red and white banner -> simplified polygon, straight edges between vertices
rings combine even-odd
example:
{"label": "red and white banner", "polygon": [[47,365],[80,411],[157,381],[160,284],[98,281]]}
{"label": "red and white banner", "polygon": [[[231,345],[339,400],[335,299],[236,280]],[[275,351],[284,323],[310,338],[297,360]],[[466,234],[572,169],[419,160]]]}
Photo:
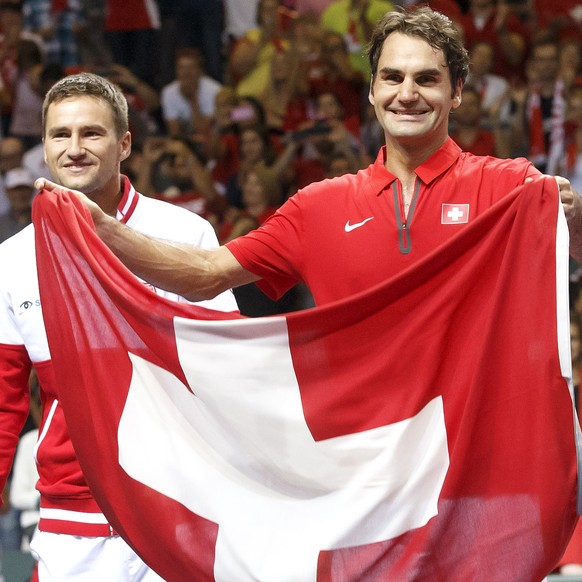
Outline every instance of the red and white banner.
{"label": "red and white banner", "polygon": [[576,522],[576,473],[575,420],[568,378],[570,374],[567,282],[567,230],[554,179],[542,179],[515,191],[461,230],[451,241],[385,284],[336,304],[278,317],[246,319],[162,300],[128,272],[98,238],[84,209],[73,198],[44,193],[35,199],[34,212],[41,296],[53,362],[70,434],[89,485],[108,519],[149,565],[170,581],[412,581],[536,581],[543,578],[560,558]]}

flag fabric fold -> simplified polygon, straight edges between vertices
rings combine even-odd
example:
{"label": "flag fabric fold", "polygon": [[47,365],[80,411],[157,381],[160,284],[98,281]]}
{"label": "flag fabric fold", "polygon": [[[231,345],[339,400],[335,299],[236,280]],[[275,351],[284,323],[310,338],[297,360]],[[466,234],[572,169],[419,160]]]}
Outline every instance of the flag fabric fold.
{"label": "flag fabric fold", "polygon": [[337,303],[283,316],[249,319],[166,301],[132,275],[97,237],[88,214],[73,196],[41,193],[33,207],[41,298],[50,349],[68,428],[88,484],[108,520],[149,565],[168,581],[401,581],[540,581],[559,561],[576,523],[577,465],[574,410],[571,396],[567,284],[568,234],[554,179],[542,178],[512,192],[485,213],[465,225],[453,239],[394,278],[362,294]]}

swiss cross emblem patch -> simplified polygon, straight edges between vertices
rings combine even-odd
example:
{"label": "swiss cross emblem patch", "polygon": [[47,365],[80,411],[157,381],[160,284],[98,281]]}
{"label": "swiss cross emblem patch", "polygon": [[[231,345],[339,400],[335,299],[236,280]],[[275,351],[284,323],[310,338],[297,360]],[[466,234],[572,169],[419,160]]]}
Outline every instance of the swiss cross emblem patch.
{"label": "swiss cross emblem patch", "polygon": [[469,204],[442,204],[441,224],[454,224],[467,223],[469,219]]}

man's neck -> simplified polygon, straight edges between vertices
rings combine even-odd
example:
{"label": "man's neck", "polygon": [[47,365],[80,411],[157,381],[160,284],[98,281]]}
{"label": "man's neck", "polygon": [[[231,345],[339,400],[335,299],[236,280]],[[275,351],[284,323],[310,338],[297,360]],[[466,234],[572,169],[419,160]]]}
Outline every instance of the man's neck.
{"label": "man's neck", "polygon": [[386,141],[386,159],[385,168],[403,182],[408,181],[415,176],[415,169],[421,165],[439,149],[446,140],[438,144],[432,144],[428,146],[422,146],[417,143],[408,145],[398,142]]}
{"label": "man's neck", "polygon": [[[103,190],[93,193],[89,196],[95,203],[97,203],[104,212],[109,215],[115,217],[117,212],[118,207],[124,192],[124,179],[119,175],[116,180],[111,182],[111,185],[107,185]],[[115,186],[116,183],[117,189]]]}

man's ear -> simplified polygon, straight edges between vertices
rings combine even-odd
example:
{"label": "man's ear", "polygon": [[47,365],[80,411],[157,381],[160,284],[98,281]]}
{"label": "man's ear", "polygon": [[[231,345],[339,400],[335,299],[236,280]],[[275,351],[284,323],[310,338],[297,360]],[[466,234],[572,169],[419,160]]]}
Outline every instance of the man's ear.
{"label": "man's ear", "polygon": [[373,76],[370,80],[370,84],[368,96],[368,99],[371,104],[374,105],[374,97],[373,84],[374,80]]}
{"label": "man's ear", "polygon": [[453,101],[452,110],[454,110],[459,107],[462,101],[462,82],[459,80],[453,96]]}
{"label": "man's ear", "polygon": [[120,161],[123,161],[128,158],[131,152],[131,135],[128,130],[123,137],[120,143],[120,149],[121,147],[120,156]]}

